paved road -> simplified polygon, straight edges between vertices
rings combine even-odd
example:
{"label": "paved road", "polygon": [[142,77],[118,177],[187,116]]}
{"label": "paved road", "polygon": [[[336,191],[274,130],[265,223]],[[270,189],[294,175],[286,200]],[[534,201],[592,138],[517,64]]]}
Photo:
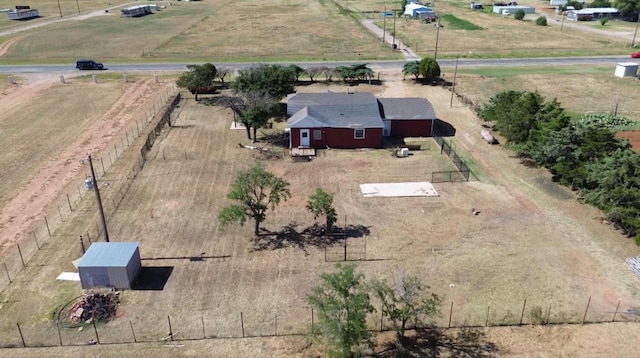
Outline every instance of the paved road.
{"label": "paved road", "polygon": [[[572,57],[550,58],[512,58],[490,59],[459,59],[458,68],[475,67],[502,66],[508,67],[517,66],[572,65],[576,66],[587,65],[610,65],[614,67],[616,63],[634,61],[628,56],[596,56],[594,57]],[[17,74],[43,73],[63,75],[72,73],[78,74],[74,64],[64,65],[4,65],[0,66],[0,73]],[[151,63],[147,64],[123,64],[113,65],[105,64],[109,67],[107,72],[181,72],[186,71],[186,64],[170,63]],[[373,70],[396,69],[401,68],[407,60],[386,60],[384,61],[366,61]],[[361,63],[362,61],[340,61],[336,62],[295,62],[302,67],[310,67],[322,64],[332,66],[349,65],[355,63]],[[227,63],[225,64],[216,64],[217,67],[239,70],[248,68],[255,65],[254,63]],[[456,59],[442,59],[437,62],[443,67],[454,67]],[[94,73],[97,71],[86,71],[86,73]]]}

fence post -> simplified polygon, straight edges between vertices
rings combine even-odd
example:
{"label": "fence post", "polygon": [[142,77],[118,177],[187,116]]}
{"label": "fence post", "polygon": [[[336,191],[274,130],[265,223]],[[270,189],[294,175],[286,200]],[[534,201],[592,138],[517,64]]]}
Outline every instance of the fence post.
{"label": "fence post", "polygon": [[278,316],[276,312],[275,317],[275,336],[278,336],[277,322],[278,322],[277,320]]}
{"label": "fence post", "polygon": [[135,333],[132,322],[130,320],[129,323],[130,321],[130,326],[133,338],[135,343],[137,343],[137,339],[136,338]]}
{"label": "fence post", "polygon": [[34,231],[32,231],[32,234],[35,242],[38,249],[39,251],[40,247],[40,246],[38,242]]}
{"label": "fence post", "polygon": [[382,309],[381,310],[380,328],[380,331],[384,330],[383,329],[383,323],[384,313]]}
{"label": "fence post", "polygon": [[96,324],[96,320],[94,318],[93,322],[93,326],[96,338],[96,341],[99,345],[100,343],[100,341],[98,333]]}
{"label": "fence post", "polygon": [[[311,325],[313,328],[314,324],[314,310],[315,309],[311,308]],[[6,268],[6,265],[5,266]]]}
{"label": "fence post", "polygon": [[453,301],[451,302],[450,311],[449,320],[448,324],[448,328],[451,328],[452,313],[453,307]]}
{"label": "fence post", "polygon": [[242,337],[245,338],[244,324],[243,321],[243,313],[241,310],[240,315],[241,325]]}
{"label": "fence post", "polygon": [[26,267],[26,265],[24,261],[23,257],[19,244],[16,244],[18,250],[22,265],[24,266],[22,267]]}
{"label": "fence post", "polygon": [[71,202],[70,201],[69,194],[66,194],[66,196],[67,198],[70,211],[71,212],[73,211],[72,208]]}
{"label": "fence post", "polygon": [[64,221],[62,216],[60,207],[58,204],[57,208],[58,206],[58,210],[61,221],[62,222]]}
{"label": "fence post", "polygon": [[51,234],[47,218],[45,215],[44,218],[45,222],[49,237],[51,237]]}
{"label": "fence post", "polygon": [[591,299],[591,297],[590,295],[586,306],[584,316],[583,314],[582,324],[584,324],[586,319],[586,317],[590,303]]}
{"label": "fence post", "polygon": [[487,308],[487,313],[486,318],[485,327],[488,327],[489,325],[489,319],[490,305],[488,305]]}
{"label": "fence post", "polygon": [[82,251],[83,255],[84,255],[86,251],[85,252],[85,247],[83,242],[83,238],[81,234],[80,237],[79,236]]}
{"label": "fence post", "polygon": [[61,335],[60,327],[59,323],[56,323],[57,330],[59,339],[59,342],[60,346],[63,346]]}
{"label": "fence post", "polygon": [[12,283],[12,280],[9,274],[9,273],[6,263],[3,263],[7,277],[9,281],[9,283]]}
{"label": "fence post", "polygon": [[24,348],[25,347],[26,349],[26,344],[24,339],[23,334],[20,327],[19,323],[16,323],[19,334],[22,342]]}
{"label": "fence post", "polygon": [[173,336],[171,322],[169,314],[167,317],[168,321],[169,331],[169,334],[170,340],[173,341]]}
{"label": "fence post", "polygon": [[549,324],[550,313],[551,309],[551,303],[552,305],[551,301],[550,301],[548,309],[547,314],[546,324]]}
{"label": "fence post", "polygon": [[617,314],[621,301],[621,299],[619,299],[619,301],[616,307],[613,317],[611,322],[615,322],[615,318]]}
{"label": "fence post", "polygon": [[526,297],[524,300],[523,307],[520,320],[519,324],[522,325],[523,323],[523,318],[525,310],[526,304],[526,300],[527,302]]}
{"label": "fence post", "polygon": [[101,165],[103,170],[103,176],[106,172],[104,167],[103,158],[100,158]]}
{"label": "fence post", "polygon": [[206,334],[205,327],[204,318],[201,316],[202,329],[203,333],[203,339],[206,339]]}

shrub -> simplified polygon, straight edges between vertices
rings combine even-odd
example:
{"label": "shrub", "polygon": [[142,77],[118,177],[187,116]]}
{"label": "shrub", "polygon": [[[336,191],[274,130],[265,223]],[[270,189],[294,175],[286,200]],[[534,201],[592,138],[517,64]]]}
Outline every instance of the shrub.
{"label": "shrub", "polygon": [[547,26],[547,20],[545,16],[541,16],[536,19],[536,25],[543,26]]}
{"label": "shrub", "polygon": [[525,12],[521,9],[514,13],[514,18],[517,20],[523,20],[525,16]]}
{"label": "shrub", "polygon": [[607,25],[606,24],[610,19],[608,17],[604,17],[599,19],[599,23],[603,26]]}

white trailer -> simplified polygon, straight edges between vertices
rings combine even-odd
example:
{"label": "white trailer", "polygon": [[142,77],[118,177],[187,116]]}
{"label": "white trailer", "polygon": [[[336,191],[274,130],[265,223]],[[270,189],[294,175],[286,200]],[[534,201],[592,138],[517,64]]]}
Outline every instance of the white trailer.
{"label": "white trailer", "polygon": [[8,18],[11,20],[23,20],[28,19],[35,18],[39,16],[38,10],[34,9],[17,9],[15,10],[11,10],[7,12]]}

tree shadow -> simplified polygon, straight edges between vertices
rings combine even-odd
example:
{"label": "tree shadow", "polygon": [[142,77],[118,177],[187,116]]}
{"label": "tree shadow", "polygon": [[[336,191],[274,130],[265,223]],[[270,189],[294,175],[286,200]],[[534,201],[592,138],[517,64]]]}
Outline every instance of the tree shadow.
{"label": "tree shadow", "polygon": [[344,239],[365,237],[370,234],[370,228],[363,225],[349,225],[345,228],[334,228],[331,233],[327,233],[325,226],[315,223],[313,225],[300,229],[300,224],[296,222],[291,222],[279,231],[271,231],[262,227],[260,234],[252,239],[253,243],[252,251],[277,250],[291,247],[298,248],[308,255],[307,248],[312,247],[321,249],[335,245],[344,243]]}
{"label": "tree shadow", "polygon": [[498,356],[499,350],[496,344],[487,340],[486,335],[482,328],[474,328],[466,327],[459,329],[449,330],[433,327],[426,328],[416,329],[413,334],[403,338],[401,347],[395,342],[389,342],[385,345],[385,349],[375,357],[382,358],[400,357],[404,358],[423,357],[431,358],[448,357],[488,358]]}

